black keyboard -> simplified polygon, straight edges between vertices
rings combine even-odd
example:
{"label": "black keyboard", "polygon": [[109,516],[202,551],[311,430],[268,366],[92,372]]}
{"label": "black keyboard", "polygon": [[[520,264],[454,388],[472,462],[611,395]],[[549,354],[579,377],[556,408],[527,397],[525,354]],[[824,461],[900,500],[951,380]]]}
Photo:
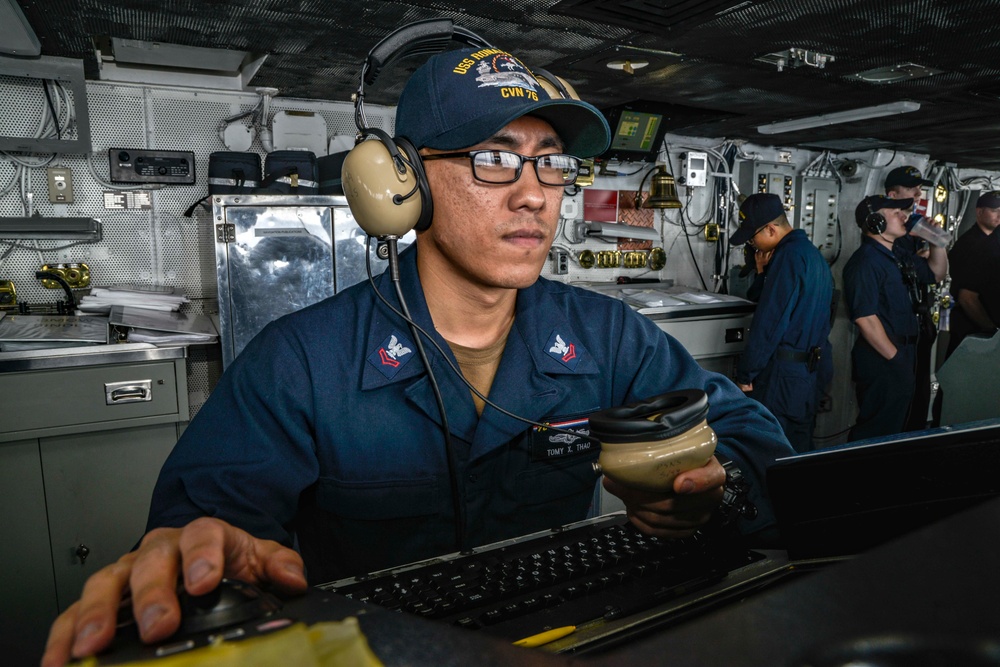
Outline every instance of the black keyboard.
{"label": "black keyboard", "polygon": [[402,567],[320,585],[320,589],[333,591],[349,598],[491,634],[514,641],[553,628],[588,624],[630,616],[721,580],[731,571],[765,557],[760,553],[738,548],[715,549],[700,538],[664,540],[642,534],[620,512],[563,528],[476,549],[472,555],[454,554]]}

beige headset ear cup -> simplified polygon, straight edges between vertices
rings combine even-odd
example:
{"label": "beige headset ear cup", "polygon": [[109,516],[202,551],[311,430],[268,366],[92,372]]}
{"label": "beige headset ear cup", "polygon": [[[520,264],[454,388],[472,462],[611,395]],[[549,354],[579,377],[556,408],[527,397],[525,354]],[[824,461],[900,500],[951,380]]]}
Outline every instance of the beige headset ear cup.
{"label": "beige headset ear cup", "polygon": [[418,183],[418,176],[410,165],[406,165],[402,174],[398,171],[386,146],[380,140],[366,140],[356,146],[347,154],[342,167],[342,185],[349,205],[356,222],[368,235],[377,237],[386,235],[403,236],[417,225],[421,218],[423,199]]}
{"label": "beige headset ear cup", "polygon": [[550,99],[571,99],[580,100],[579,96],[571,84],[564,79],[545,70],[539,69],[532,71],[537,80]]}

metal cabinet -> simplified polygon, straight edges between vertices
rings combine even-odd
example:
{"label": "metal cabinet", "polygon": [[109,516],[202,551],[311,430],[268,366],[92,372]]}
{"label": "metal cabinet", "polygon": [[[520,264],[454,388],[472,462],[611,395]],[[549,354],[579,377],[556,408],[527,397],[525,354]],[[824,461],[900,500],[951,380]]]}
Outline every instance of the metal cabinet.
{"label": "metal cabinet", "polygon": [[130,345],[0,354],[0,396],[4,406],[0,420],[0,484],[6,501],[0,513],[3,539],[0,543],[0,600],[4,600],[3,622],[0,626],[0,653],[15,664],[37,664],[52,618],[78,598],[85,578],[130,550],[143,533],[151,494],[159,469],[176,442],[179,429],[188,419],[185,349]]}
{"label": "metal cabinet", "polygon": [[[317,302],[367,278],[366,259],[366,236],[355,221],[344,197],[319,195],[221,195],[213,197],[213,221],[215,225],[217,275],[219,294],[219,326],[224,368],[228,366],[251,339],[269,322],[281,316]],[[374,257],[374,243],[371,256],[373,274],[382,273],[386,263]],[[414,240],[415,234],[411,232],[399,241],[400,251]]]}

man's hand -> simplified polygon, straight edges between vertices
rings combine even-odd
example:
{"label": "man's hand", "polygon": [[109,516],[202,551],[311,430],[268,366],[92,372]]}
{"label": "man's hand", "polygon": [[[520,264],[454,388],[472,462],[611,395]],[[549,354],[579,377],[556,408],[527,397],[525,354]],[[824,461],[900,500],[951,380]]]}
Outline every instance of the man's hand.
{"label": "man's hand", "polygon": [[752,382],[746,384],[736,383],[740,390],[746,393],[750,393],[753,391],[753,387]]}
{"label": "man's hand", "polygon": [[624,501],[629,519],[642,532],[656,537],[677,538],[689,536],[709,521],[713,512],[719,505],[723,497],[726,474],[721,464],[714,457],[702,467],[682,473],[674,480],[673,491],[662,494],[656,494],[623,486],[605,477],[603,483],[605,489]]}
{"label": "man's hand", "polygon": [[755,253],[755,260],[757,273],[761,275],[768,264],[773,255],[773,249],[769,251],[765,251],[757,250]]}
{"label": "man's hand", "polygon": [[149,643],[160,641],[177,632],[181,619],[176,590],[179,573],[183,573],[185,589],[192,595],[206,594],[215,588],[224,576],[242,580],[256,585],[269,584],[282,593],[302,593],[307,587],[302,559],[297,553],[273,541],[259,539],[218,519],[200,518],[181,528],[162,528],[151,531],[143,539],[139,548],[95,573],[87,580],[80,598],[53,622],[41,665],[45,667],[63,666],[68,660],[92,655],[108,646],[114,635],[119,604],[125,591],[131,591],[133,613],[143,641]]}

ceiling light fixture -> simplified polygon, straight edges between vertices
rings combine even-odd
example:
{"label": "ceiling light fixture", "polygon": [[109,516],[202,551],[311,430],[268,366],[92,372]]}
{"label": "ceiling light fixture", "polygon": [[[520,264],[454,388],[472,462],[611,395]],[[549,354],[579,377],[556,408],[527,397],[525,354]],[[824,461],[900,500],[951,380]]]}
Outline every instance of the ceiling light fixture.
{"label": "ceiling light fixture", "polygon": [[869,83],[878,84],[885,84],[922,78],[942,73],[943,70],[912,63],[902,63],[896,65],[865,70],[847,78],[856,78]]}
{"label": "ceiling light fixture", "polygon": [[835,61],[835,56],[797,47],[793,47],[786,50],[766,54],[755,58],[755,60],[775,65],[779,73],[786,67],[794,68],[802,66],[808,66],[823,70],[827,64]]}
{"label": "ceiling light fixture", "polygon": [[634,76],[635,70],[649,66],[649,60],[633,59],[616,59],[608,62],[606,65],[609,69],[619,70]]}
{"label": "ceiling light fixture", "polygon": [[920,103],[912,101],[902,101],[808,117],[762,125],[757,128],[759,133],[769,135],[828,126],[831,125],[913,112],[920,109]]}

